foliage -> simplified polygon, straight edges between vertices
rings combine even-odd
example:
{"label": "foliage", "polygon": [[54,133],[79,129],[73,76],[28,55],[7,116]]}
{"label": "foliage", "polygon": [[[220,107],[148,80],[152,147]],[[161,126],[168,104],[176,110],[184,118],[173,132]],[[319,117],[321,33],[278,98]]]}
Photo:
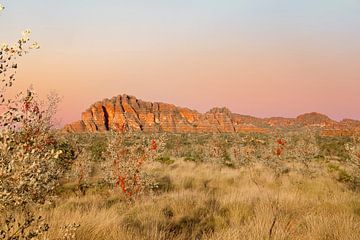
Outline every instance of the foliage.
{"label": "foliage", "polygon": [[[94,139],[86,134],[82,135],[74,134],[67,134],[62,137],[62,144],[65,148],[65,152],[62,154],[66,154],[74,160],[69,171],[67,171],[65,177],[69,180],[76,179],[76,184],[77,190],[73,189],[75,194],[81,193],[79,194],[85,195],[86,191],[89,186],[89,179],[92,173],[92,161],[90,147]],[[90,142],[87,141],[90,137]]]}
{"label": "foliage", "polygon": [[61,228],[62,232],[62,236],[61,239],[64,240],[72,240],[76,239],[76,232],[80,226],[79,224],[73,223],[72,224],[68,224],[64,226]]}
{"label": "foliage", "polygon": [[8,88],[13,86],[13,84],[16,79],[16,72],[18,68],[17,58],[25,55],[32,49],[39,49],[39,44],[35,42],[33,43],[30,42],[30,36],[31,30],[24,30],[22,34],[21,38],[16,41],[16,43],[11,46],[4,43],[0,45],[0,79],[2,83],[0,90],[0,103],[3,104],[5,103],[10,104],[12,99],[6,99],[5,93]]}
{"label": "foliage", "polygon": [[52,121],[52,117],[56,111],[56,107],[59,99],[53,95],[49,97],[46,104],[40,102],[33,90],[29,89],[25,95],[20,93],[14,98],[9,98],[6,94],[8,89],[14,85],[16,71],[18,66],[16,62],[17,58],[27,54],[30,49],[39,48],[37,43],[31,44],[29,38],[30,30],[25,30],[20,38],[12,47],[4,43],[0,49],[1,92],[0,99],[1,104],[0,129],[0,209],[5,209],[23,207],[31,203],[44,203],[45,199],[54,189],[63,170],[60,166],[60,151],[56,149],[56,140],[54,135],[51,131]]}
{"label": "foliage", "polygon": [[345,148],[348,152],[350,157],[349,159],[351,163],[359,168],[360,168],[360,135],[355,135],[353,136],[352,136],[351,140],[349,143],[345,144]]}
{"label": "foliage", "polygon": [[320,150],[319,155],[323,156],[324,158],[335,157],[344,160],[348,159],[350,157],[349,154],[348,149],[347,151],[346,146],[350,143],[352,139],[349,137],[344,136],[330,137],[319,136],[317,139],[318,145]]}
{"label": "foliage", "polygon": [[116,132],[112,132],[109,138],[108,143],[109,143],[106,154],[108,160],[104,165],[105,179],[109,182],[116,188],[120,189],[123,194],[130,200],[134,200],[138,196],[142,194],[146,187],[151,185],[151,179],[147,176],[143,170],[144,162],[155,159],[158,153],[162,151],[164,144],[164,140],[163,136],[158,137],[134,134],[126,130]]}
{"label": "foliage", "polygon": [[167,165],[172,164],[176,161],[173,159],[170,158],[172,157],[165,155],[161,156],[160,156],[155,159],[157,161],[164,164],[169,164]]}
{"label": "foliage", "polygon": [[[1,123],[2,128],[0,134],[0,183],[0,209],[23,207],[28,204],[35,203],[44,203],[46,197],[52,194],[56,186],[66,167],[66,159],[59,158],[62,152],[58,150],[56,145],[57,141],[55,136],[51,129],[50,117],[52,116],[53,109],[56,102],[50,102],[48,109],[42,110],[31,91],[27,96],[19,101],[19,105],[22,104],[22,108],[11,108],[4,114]],[[17,116],[12,118],[6,115]]]}
{"label": "foliage", "polygon": [[345,176],[342,177],[343,181],[353,190],[360,191],[360,135],[354,135],[349,143],[345,144],[345,148],[348,152],[349,156],[348,162],[349,162],[351,167],[349,169]]}
{"label": "foliage", "polygon": [[96,162],[100,162],[105,160],[105,157],[103,153],[106,151],[108,145],[106,136],[102,135],[98,135],[94,137],[94,138],[91,142],[91,144],[87,147],[89,148],[88,150],[90,154],[90,158],[91,160]]}
{"label": "foliage", "polygon": [[43,217],[37,217],[29,211],[26,211],[24,215],[24,220],[20,222],[12,215],[7,216],[4,221],[0,230],[0,239],[19,240],[34,239],[38,239],[46,233],[49,229],[49,224],[45,223]]}
{"label": "foliage", "polygon": [[[17,58],[25,55],[32,49],[39,49],[39,44],[30,42],[30,30],[25,30],[20,38],[13,45],[1,44],[0,49],[0,78],[1,82],[0,89],[0,210],[1,216],[0,235],[2,239],[39,239],[49,228],[48,224],[40,217],[33,213],[36,205],[43,204],[53,196],[61,178],[71,162],[67,157],[69,152],[64,153],[58,148],[65,147],[59,144],[55,133],[52,129],[53,117],[56,112],[59,99],[56,95],[49,95],[47,101],[42,102],[31,88],[24,94],[20,92],[14,97],[8,95],[8,91],[13,85],[16,79],[16,72],[18,68]],[[0,4],[0,12],[5,8]]]}

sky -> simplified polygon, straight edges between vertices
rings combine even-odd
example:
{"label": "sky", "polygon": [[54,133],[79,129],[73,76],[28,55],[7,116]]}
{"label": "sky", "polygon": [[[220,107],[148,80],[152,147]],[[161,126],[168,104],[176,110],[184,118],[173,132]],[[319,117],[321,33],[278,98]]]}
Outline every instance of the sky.
{"label": "sky", "polygon": [[171,103],[204,112],[216,106],[226,106],[233,112],[261,117],[279,116],[293,117],[306,112],[321,112],[337,120],[348,118],[360,119],[360,0],[162,0],[30,0],[0,0],[6,8],[0,16],[0,42],[12,42],[17,39],[21,31],[28,28],[32,29],[32,38],[40,43],[41,49],[35,51],[20,60],[16,92],[31,86],[42,95],[55,90],[62,98],[58,117],[64,124],[80,119],[81,112],[97,101],[124,93],[146,100]]}

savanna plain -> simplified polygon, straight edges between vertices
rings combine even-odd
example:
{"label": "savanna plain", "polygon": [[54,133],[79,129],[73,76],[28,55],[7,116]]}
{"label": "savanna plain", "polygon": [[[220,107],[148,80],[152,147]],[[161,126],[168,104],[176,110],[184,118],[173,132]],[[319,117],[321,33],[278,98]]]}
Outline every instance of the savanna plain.
{"label": "savanna plain", "polygon": [[7,218],[14,226],[8,230],[3,229],[4,239],[27,239],[8,237],[21,230],[26,235],[34,231],[39,239],[312,239],[360,239],[360,179],[358,151],[360,142],[358,137],[326,137],[304,130],[304,132],[279,132],[268,134],[178,134],[106,133],[68,134],[51,132],[55,140],[53,147],[59,151],[55,161],[63,168],[57,178],[48,182],[54,184],[46,199],[36,202],[39,196],[30,196],[36,204],[26,204],[32,217],[24,215],[17,209],[8,211]]}

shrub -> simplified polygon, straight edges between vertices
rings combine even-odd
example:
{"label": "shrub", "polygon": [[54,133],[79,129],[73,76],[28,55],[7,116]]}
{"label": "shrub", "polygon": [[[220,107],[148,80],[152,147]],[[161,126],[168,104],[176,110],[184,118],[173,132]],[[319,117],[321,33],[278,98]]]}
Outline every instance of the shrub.
{"label": "shrub", "polygon": [[12,215],[7,216],[2,224],[0,228],[0,238],[9,240],[22,239],[38,239],[44,235],[49,229],[49,224],[45,223],[43,217],[35,217],[31,212],[27,211],[25,214],[23,221],[19,221]]}
{"label": "shrub", "polygon": [[50,109],[42,110],[36,99],[36,97],[30,90],[26,96],[18,101],[22,108],[11,107],[3,116],[1,123],[0,142],[0,164],[1,168],[0,179],[2,184],[0,186],[0,208],[13,208],[25,205],[29,203],[44,203],[45,199],[53,193],[59,179],[64,172],[66,163],[65,159],[60,158],[62,151],[57,149],[57,141],[55,136],[51,129],[51,118],[54,109],[51,109],[55,103],[50,103]]}
{"label": "shrub", "polygon": [[350,165],[350,170],[349,174],[350,176],[350,180],[346,182],[348,182],[351,188],[352,189],[357,191],[360,190],[360,135],[353,135],[350,142],[346,143],[344,147],[347,151],[349,155],[348,162]]}
{"label": "shrub", "polygon": [[325,157],[337,157],[344,161],[344,160],[349,159],[350,156],[348,151],[345,146],[351,143],[351,139],[348,137],[317,137],[317,139],[319,147],[319,154]]}
{"label": "shrub", "polygon": [[[16,72],[18,67],[17,58],[27,54],[29,50],[39,48],[38,43],[30,43],[30,29],[22,32],[22,37],[13,45],[4,44],[0,46],[0,172],[0,213],[1,217],[0,235],[2,239],[29,239],[38,238],[43,233],[47,231],[49,227],[40,217],[36,217],[32,210],[37,204],[42,204],[55,194],[55,188],[70,162],[67,158],[69,152],[62,154],[55,134],[52,130],[52,119],[56,111],[57,104],[59,100],[55,95],[50,95],[46,103],[42,103],[31,88],[25,94],[19,93],[14,97],[7,97],[8,90],[13,86],[16,76]],[[5,8],[0,5],[0,12]]]}
{"label": "shrub", "polygon": [[106,152],[108,143],[107,142],[106,136],[102,135],[96,135],[94,139],[93,138],[88,148],[88,150],[90,153],[90,157],[92,161],[96,162],[100,162],[105,160],[104,153]]}
{"label": "shrub", "polygon": [[105,178],[108,181],[121,191],[129,200],[133,201],[138,195],[142,194],[146,187],[152,185],[152,180],[143,170],[144,163],[150,160],[154,160],[160,151],[162,151],[164,144],[163,135],[158,138],[151,136],[139,135],[129,131],[124,127],[116,132],[112,132],[108,141],[107,155],[108,159],[104,166],[106,175]]}

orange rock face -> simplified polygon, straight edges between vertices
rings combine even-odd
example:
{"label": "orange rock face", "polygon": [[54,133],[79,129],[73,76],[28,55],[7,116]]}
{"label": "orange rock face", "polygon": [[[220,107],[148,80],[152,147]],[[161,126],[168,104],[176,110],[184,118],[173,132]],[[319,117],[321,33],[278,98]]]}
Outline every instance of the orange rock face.
{"label": "orange rock face", "polygon": [[111,130],[116,130],[126,127],[134,131],[151,132],[193,133],[223,133],[246,132],[266,133],[277,127],[289,127],[293,128],[310,127],[319,127],[324,135],[349,135],[355,132],[360,132],[360,121],[347,119],[340,122],[332,120],[326,116],[318,113],[310,113],[301,115],[296,118],[260,118],[232,113],[228,108],[214,108],[203,114],[191,109],[178,107],[171,104],[146,102],[125,94],[108,99],[105,99],[94,104],[81,115],[81,120],[67,125],[63,129],[68,132],[103,132]]}

